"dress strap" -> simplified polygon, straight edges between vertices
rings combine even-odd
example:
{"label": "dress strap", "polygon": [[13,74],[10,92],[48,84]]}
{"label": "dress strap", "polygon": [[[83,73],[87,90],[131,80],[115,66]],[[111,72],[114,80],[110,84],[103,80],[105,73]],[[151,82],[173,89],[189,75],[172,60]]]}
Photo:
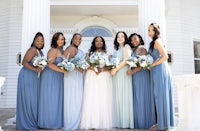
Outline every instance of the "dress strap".
{"label": "dress strap", "polygon": [[39,50],[37,48],[37,52],[38,56],[41,56],[41,54]]}

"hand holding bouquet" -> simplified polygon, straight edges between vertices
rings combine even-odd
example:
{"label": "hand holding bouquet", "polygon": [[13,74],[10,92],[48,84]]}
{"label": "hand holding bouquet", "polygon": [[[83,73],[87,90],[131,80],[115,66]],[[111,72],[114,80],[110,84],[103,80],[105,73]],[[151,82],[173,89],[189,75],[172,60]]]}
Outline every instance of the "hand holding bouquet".
{"label": "hand holding bouquet", "polygon": [[89,60],[87,60],[90,66],[94,67],[95,72],[98,72],[98,69],[96,68],[101,68],[105,67],[106,63],[108,60],[108,55],[104,53],[98,52],[97,53],[93,53],[88,59]]}
{"label": "hand holding bouquet", "polygon": [[[37,67],[41,67],[42,69],[42,70],[46,67],[49,60],[43,56],[35,56],[33,59],[33,66]],[[38,72],[38,79],[40,76],[40,72]]]}
{"label": "hand holding bouquet", "polygon": [[89,64],[85,59],[84,57],[82,58],[81,58],[74,63],[76,68],[84,70],[88,69],[90,65]]}
{"label": "hand holding bouquet", "polygon": [[120,61],[120,58],[115,56],[113,56],[109,59],[110,60],[106,62],[106,68],[111,69],[115,68],[119,65]]}
{"label": "hand holding bouquet", "polygon": [[72,58],[71,61],[68,57],[64,59],[62,59],[64,60],[56,65],[62,69],[62,70],[69,71],[73,71],[75,67],[75,66],[72,62]]}
{"label": "hand holding bouquet", "polygon": [[139,63],[138,57],[133,56],[135,57],[132,56],[130,57],[126,60],[126,63],[131,67],[129,68],[133,67],[137,67],[140,66]]}
{"label": "hand holding bouquet", "polygon": [[144,68],[142,69],[146,69],[150,67],[153,62],[153,57],[152,56],[148,54],[149,55],[145,55],[139,56],[138,61],[139,61],[139,65],[142,67]]}

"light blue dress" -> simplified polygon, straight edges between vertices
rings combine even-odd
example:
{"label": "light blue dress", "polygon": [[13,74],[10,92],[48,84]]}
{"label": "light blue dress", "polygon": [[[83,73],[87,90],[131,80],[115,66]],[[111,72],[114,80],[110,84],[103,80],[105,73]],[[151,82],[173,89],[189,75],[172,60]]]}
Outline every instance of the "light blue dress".
{"label": "light blue dress", "polygon": [[[171,71],[168,65],[167,61],[163,63],[153,67],[152,68],[150,72],[151,74],[151,80],[153,87],[154,94],[155,104],[157,115],[157,119],[158,129],[161,130],[172,128],[174,127],[174,112],[173,99],[173,95],[172,78]],[[151,48],[149,51],[149,54],[153,57],[154,61],[158,59],[160,56],[160,54],[157,49],[154,48],[152,52]]]}
{"label": "light blue dress", "polygon": [[[38,128],[37,124],[38,114],[38,104],[39,92],[40,82],[40,78],[38,78],[38,74],[35,72],[23,67],[20,71],[18,76],[17,95],[16,115],[16,129],[19,130],[34,130]],[[31,60],[30,64],[33,65],[33,63]],[[40,53],[43,55],[43,54],[41,51]]]}
{"label": "light blue dress", "polygon": [[[41,75],[41,82],[40,95],[39,104],[38,123],[39,128],[54,129],[62,128],[63,126],[63,88],[64,84],[63,82],[64,74],[59,72],[54,71],[50,69],[47,66]],[[62,61],[62,57],[57,57],[55,60],[54,64],[57,65],[58,63]]]}
{"label": "light blue dress", "polygon": [[[139,71],[132,75],[133,94],[134,116],[134,128],[137,129],[147,129],[149,128],[156,123],[155,109],[154,104],[153,93],[153,89],[150,82],[150,72],[151,71],[142,69],[142,70]],[[133,52],[133,56],[136,56],[135,51]]]}
{"label": "light blue dress", "polygon": [[[83,74],[80,72],[76,70],[69,72],[64,76],[64,129],[67,130],[74,130],[78,129],[80,123],[82,112],[82,108],[83,90]],[[74,56],[73,60],[74,62],[78,60],[83,57],[84,57],[84,52],[78,49],[78,51],[76,55]]]}
{"label": "light blue dress", "polygon": [[[129,66],[127,65],[118,71],[117,72],[115,76],[113,76],[113,102],[114,100],[113,107],[113,123],[114,127],[121,128],[134,128],[134,124],[133,105],[133,97],[132,80],[132,76],[130,76],[126,75],[126,71],[128,70]],[[123,53],[124,47],[120,47],[114,54],[114,56],[120,58],[121,62],[123,59]]]}

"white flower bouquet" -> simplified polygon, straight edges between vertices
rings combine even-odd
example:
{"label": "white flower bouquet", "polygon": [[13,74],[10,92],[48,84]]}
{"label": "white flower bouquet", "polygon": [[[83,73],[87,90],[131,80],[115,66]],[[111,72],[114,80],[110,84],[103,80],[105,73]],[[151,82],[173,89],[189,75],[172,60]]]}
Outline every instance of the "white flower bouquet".
{"label": "white flower bouquet", "polygon": [[87,59],[88,62],[90,66],[94,67],[95,72],[98,72],[98,69],[96,68],[101,68],[105,67],[105,66],[108,61],[108,55],[107,54],[98,52],[99,53],[94,53],[88,58],[90,59]]}
{"label": "white flower bouquet", "polygon": [[62,59],[64,60],[56,65],[62,69],[62,70],[69,71],[73,71],[75,67],[75,66],[72,62],[72,58],[71,61],[68,57],[64,59]]}
{"label": "white flower bouquet", "polygon": [[115,56],[113,56],[109,59],[110,60],[106,62],[106,68],[111,69],[115,68],[119,65],[120,61],[120,58]]}
{"label": "white flower bouquet", "polygon": [[89,64],[85,59],[84,57],[82,58],[81,58],[74,63],[76,68],[78,68],[84,70],[88,69],[90,65]]}
{"label": "white flower bouquet", "polygon": [[131,67],[138,67],[139,66],[139,62],[138,57],[133,56],[135,57],[131,56],[126,60],[126,63]]}
{"label": "white flower bouquet", "polygon": [[149,55],[145,55],[139,56],[138,61],[140,66],[144,68],[142,69],[148,69],[146,68],[150,67],[153,62],[153,57],[152,56],[148,54]]}
{"label": "white flower bouquet", "polygon": [[[41,67],[43,71],[43,69],[47,66],[49,60],[45,57],[43,56],[35,56],[32,61],[33,61],[33,66],[37,67]],[[40,77],[40,73],[38,73],[38,79]]]}

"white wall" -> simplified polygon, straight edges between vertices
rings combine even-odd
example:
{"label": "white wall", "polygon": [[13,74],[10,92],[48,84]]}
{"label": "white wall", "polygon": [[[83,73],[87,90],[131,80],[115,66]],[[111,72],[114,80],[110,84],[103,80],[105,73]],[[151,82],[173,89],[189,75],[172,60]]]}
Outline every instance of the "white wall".
{"label": "white wall", "polygon": [[1,42],[0,47],[1,45],[0,52],[0,58],[1,64],[0,71],[0,75],[1,75],[7,78],[6,79],[5,83],[2,87],[2,91],[3,95],[1,97],[0,103],[0,107],[14,107],[15,109],[16,99],[16,94],[17,84],[18,72],[21,67],[19,67],[16,63],[16,54],[21,51],[21,40],[22,10],[22,0],[4,0],[2,1],[1,2],[1,11],[3,16],[0,18],[1,22],[0,24],[1,28],[0,32]]}
{"label": "white wall", "polygon": [[171,69],[174,75],[175,74],[182,74],[183,72],[183,47],[182,49],[183,43],[181,33],[182,32],[181,19],[181,9],[180,0],[173,1],[171,0],[167,2],[166,17],[166,27],[167,45],[166,43],[168,51],[170,51],[173,55],[173,61],[171,64]]}
{"label": "white wall", "polygon": [[[8,51],[8,39],[9,35],[8,26],[9,26],[8,22],[7,22],[9,18],[8,19],[9,11],[9,0],[3,0],[0,5],[0,15],[1,13],[0,22],[0,30],[1,28],[0,33],[0,57],[1,55],[0,60],[1,61],[0,68],[0,76],[5,77],[7,76],[7,74],[8,68],[7,70],[8,64],[7,62],[8,56],[7,57]],[[0,100],[1,101],[4,101],[6,100],[6,98],[2,96]],[[2,86],[2,93],[5,89],[4,86]],[[0,101],[0,106],[3,104]]]}
{"label": "white wall", "polygon": [[[184,56],[182,60],[183,60],[183,70],[185,74],[189,74],[194,73],[194,56],[193,45],[193,41],[196,40],[200,41],[200,7],[199,9],[200,1],[198,0],[193,0],[189,1],[185,0],[182,0],[181,7],[182,12],[181,16],[182,32],[183,48],[183,52]],[[185,62],[186,61],[188,62]]]}
{"label": "white wall", "polygon": [[166,27],[167,33],[167,44],[168,50],[172,52],[173,54],[173,63],[171,64],[171,68],[173,72],[175,75],[188,74],[194,74],[194,61],[193,44],[193,40],[200,40],[200,13],[197,13],[200,11],[199,4],[200,6],[200,1],[198,0],[193,0],[189,1],[185,0],[179,0],[173,1],[175,0],[169,0],[171,1],[167,1],[167,9],[166,13],[167,19],[167,29]]}
{"label": "white wall", "polygon": [[[84,19],[91,18],[91,16],[51,16],[51,26],[52,28],[59,27],[70,27],[74,25],[80,21]],[[111,21],[117,25],[117,26],[122,27],[126,26],[129,27],[138,27],[138,17],[136,16],[101,16],[101,17]]]}

